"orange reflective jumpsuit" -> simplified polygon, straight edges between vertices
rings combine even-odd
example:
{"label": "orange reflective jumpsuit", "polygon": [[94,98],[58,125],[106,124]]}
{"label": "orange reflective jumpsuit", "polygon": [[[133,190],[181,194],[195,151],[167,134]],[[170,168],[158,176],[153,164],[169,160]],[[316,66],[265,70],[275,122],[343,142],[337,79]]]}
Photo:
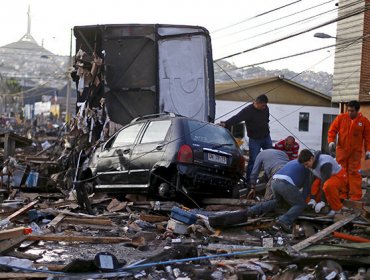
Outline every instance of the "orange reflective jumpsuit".
{"label": "orange reflective jumpsuit", "polygon": [[[322,187],[326,198],[329,205],[332,210],[339,211],[343,206],[341,199],[346,199],[348,190],[347,187],[348,180],[347,179],[347,175],[346,171],[342,168],[340,172],[336,174],[331,176],[328,180],[326,180]],[[316,202],[322,201],[322,196],[320,186],[322,181],[318,178],[316,178],[313,183],[311,187],[311,197],[315,197]],[[309,199],[306,200],[309,201]]]}
{"label": "orange reflective jumpsuit", "polygon": [[349,198],[352,200],[361,200],[362,196],[362,178],[359,172],[361,168],[361,159],[363,147],[365,148],[365,151],[370,151],[370,121],[359,112],[355,119],[351,119],[348,113],[344,113],[337,116],[331,125],[328,132],[328,143],[335,142],[337,134],[338,137],[336,152],[336,161],[348,172],[349,192]]}

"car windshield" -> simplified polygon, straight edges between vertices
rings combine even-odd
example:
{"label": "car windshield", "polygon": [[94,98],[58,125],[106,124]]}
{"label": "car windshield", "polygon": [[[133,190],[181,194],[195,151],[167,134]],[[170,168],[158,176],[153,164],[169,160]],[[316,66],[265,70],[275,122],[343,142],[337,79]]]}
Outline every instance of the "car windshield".
{"label": "car windshield", "polygon": [[225,128],[218,126],[197,121],[188,121],[187,124],[190,133],[191,139],[195,142],[200,142],[209,143],[214,145],[225,146],[235,147],[236,143],[230,134]]}

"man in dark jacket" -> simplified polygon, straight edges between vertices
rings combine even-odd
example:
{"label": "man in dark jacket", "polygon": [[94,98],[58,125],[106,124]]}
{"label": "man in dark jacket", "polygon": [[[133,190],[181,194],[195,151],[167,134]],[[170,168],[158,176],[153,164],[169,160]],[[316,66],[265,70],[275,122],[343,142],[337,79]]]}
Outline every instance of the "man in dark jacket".
{"label": "man in dark jacket", "polygon": [[245,122],[247,133],[249,140],[249,158],[246,177],[247,182],[249,182],[251,172],[256,158],[261,149],[263,150],[272,148],[272,143],[270,135],[269,124],[269,109],[267,105],[268,99],[266,95],[262,94],[263,95],[258,96],[254,102],[243,109],[237,114],[226,121],[219,124],[229,129],[233,125],[237,124],[243,121]]}
{"label": "man in dark jacket", "polygon": [[[282,167],[273,177],[271,186],[274,198],[271,200],[257,204],[249,209],[249,215],[256,216],[284,207],[284,202],[289,205],[289,210],[278,218],[276,221],[277,226],[290,233],[294,222],[303,211],[306,205],[305,198],[310,194],[309,175],[309,170],[306,168],[296,160],[292,160]],[[299,190],[302,189],[302,192]]]}

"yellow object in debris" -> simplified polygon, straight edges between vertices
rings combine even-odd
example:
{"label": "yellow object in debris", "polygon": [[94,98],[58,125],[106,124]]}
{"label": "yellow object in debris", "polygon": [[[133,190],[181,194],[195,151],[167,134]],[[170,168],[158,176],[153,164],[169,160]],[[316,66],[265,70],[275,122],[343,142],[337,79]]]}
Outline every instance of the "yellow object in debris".
{"label": "yellow object in debris", "polygon": [[221,234],[221,230],[217,229],[217,231],[216,229],[214,235],[216,236],[220,236]]}
{"label": "yellow object in debris", "polygon": [[239,147],[242,145],[243,145],[244,141],[243,142],[242,138],[236,138],[236,141]]}

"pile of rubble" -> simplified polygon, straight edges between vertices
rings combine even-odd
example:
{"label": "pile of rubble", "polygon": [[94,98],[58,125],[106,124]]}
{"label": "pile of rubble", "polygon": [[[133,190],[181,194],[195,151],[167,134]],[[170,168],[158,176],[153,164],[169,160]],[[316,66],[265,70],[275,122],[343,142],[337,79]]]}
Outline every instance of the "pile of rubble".
{"label": "pile of rubble", "polygon": [[[346,213],[332,217],[307,211],[299,217],[291,234],[274,227],[275,213],[259,217],[248,217],[248,208],[258,200],[215,198],[202,199],[200,205],[179,203],[174,201],[160,201],[155,198],[140,195],[110,196],[104,193],[98,193],[88,196],[94,215],[89,214],[77,201],[76,193],[72,184],[75,172],[70,163],[79,150],[71,150],[70,139],[57,141],[40,150],[15,150],[14,157],[4,159],[0,190],[0,279],[30,278],[71,279],[285,279],[370,279],[370,212],[367,184],[363,186],[366,192],[363,202],[345,201],[345,206],[349,209]],[[84,147],[83,139],[78,139],[77,147]]]}
{"label": "pile of rubble", "polygon": [[243,199],[207,199],[203,201],[204,209],[187,209],[175,202],[169,201],[149,201],[146,197],[130,195],[121,200],[104,195],[95,195],[90,198],[96,216],[83,213],[73,197],[65,198],[59,193],[30,193],[18,192],[14,190],[10,197],[1,203],[0,259],[1,267],[0,279],[52,277],[71,279],[101,279],[121,277],[127,279],[340,279],[365,279],[370,276],[369,264],[370,238],[370,212],[368,206],[357,210],[358,205],[344,216],[332,218],[314,215],[308,212],[299,218],[292,233],[288,234],[273,228],[274,217],[270,216],[248,219],[245,223],[226,227],[216,227],[205,213],[219,215],[238,213],[255,202]]}

